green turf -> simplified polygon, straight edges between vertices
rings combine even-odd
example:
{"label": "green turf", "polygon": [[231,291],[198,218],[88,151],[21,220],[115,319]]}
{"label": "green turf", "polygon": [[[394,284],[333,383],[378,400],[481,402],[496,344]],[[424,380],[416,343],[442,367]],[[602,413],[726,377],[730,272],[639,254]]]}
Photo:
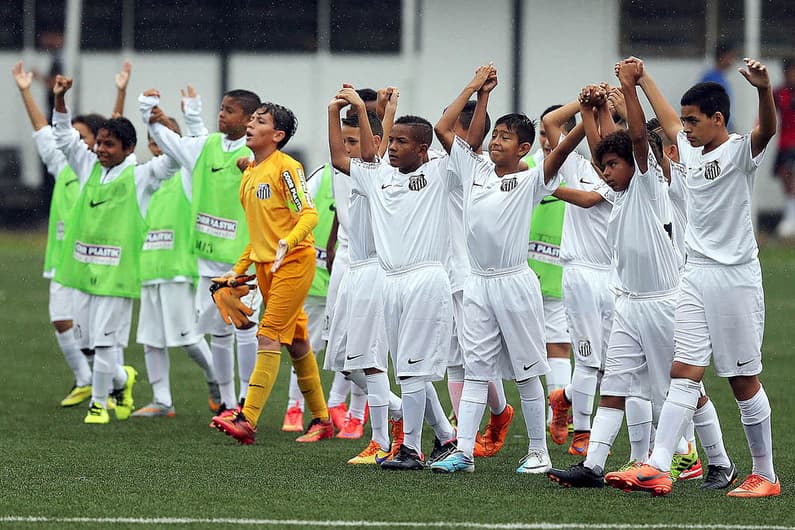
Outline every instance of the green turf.
{"label": "green turf", "polygon": [[[767,247],[762,253],[767,309],[763,378],[773,409],[775,463],[784,488],[782,497],[757,501],[726,498],[722,492],[702,493],[697,482],[677,484],[671,495],[661,499],[613,490],[564,490],[540,476],[519,476],[513,472],[526,447],[521,414],[517,414],[504,450],[495,458],[478,460],[476,473],[441,476],[427,472],[389,473],[376,468],[347,466],[344,461],[364,447],[365,441],[334,440],[316,444],[295,444],[295,436],[278,431],[285,406],[288,363],[284,360],[276,388],[261,420],[256,445],[241,448],[208,426],[210,415],[206,407],[206,387],[199,369],[179,350],[171,351],[172,384],[177,416],[173,419],[132,419],[103,426],[84,426],[85,408],[61,409],[57,404],[73,384],[47,321],[47,281],[40,276],[44,241],[41,234],[2,234],[0,238],[3,374],[0,389],[0,516],[99,517],[161,517],[400,521],[469,521],[483,523],[570,523],[792,525],[792,488],[795,481],[793,450],[793,393],[787,390],[791,384],[792,316],[795,312],[795,284],[792,280],[795,249]],[[741,475],[750,472],[750,459],[735,404],[725,382],[710,375],[705,383],[720,413],[728,452],[737,462]],[[150,398],[141,346],[131,344],[125,359],[139,370],[141,383],[135,389],[136,402],[143,406]],[[617,440],[608,469],[620,466],[629,452],[624,432]],[[560,468],[577,460],[549,442],[553,463]],[[0,526],[49,527],[54,524],[8,523]],[[507,384],[510,403],[518,404],[514,386]],[[433,438],[427,430],[423,440],[427,446]],[[443,402],[448,403],[446,391],[439,385]],[[95,523],[84,527],[107,527],[110,523]],[[199,528],[206,525],[198,523],[184,527]]]}

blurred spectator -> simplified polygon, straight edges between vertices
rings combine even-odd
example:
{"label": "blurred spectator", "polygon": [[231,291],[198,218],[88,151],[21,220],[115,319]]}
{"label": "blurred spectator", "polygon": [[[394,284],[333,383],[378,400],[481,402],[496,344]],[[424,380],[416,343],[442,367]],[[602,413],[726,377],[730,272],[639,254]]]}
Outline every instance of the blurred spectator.
{"label": "blurred spectator", "polygon": [[785,195],[785,202],[782,218],[776,230],[778,237],[789,238],[795,237],[795,183],[793,177],[795,170],[795,57],[789,57],[783,61],[784,79],[784,84],[774,91],[774,99],[781,118],[778,140],[778,152],[775,165],[775,173],[781,180]]}
{"label": "blurred spectator", "polygon": [[[731,90],[726,74],[737,61],[738,51],[736,47],[732,42],[726,41],[720,41],[717,45],[715,51],[715,63],[713,67],[704,73],[700,82],[714,82],[719,84],[725,88],[731,102],[732,98]],[[734,129],[731,119],[726,125],[730,132]],[[733,104],[730,110],[734,111]]]}

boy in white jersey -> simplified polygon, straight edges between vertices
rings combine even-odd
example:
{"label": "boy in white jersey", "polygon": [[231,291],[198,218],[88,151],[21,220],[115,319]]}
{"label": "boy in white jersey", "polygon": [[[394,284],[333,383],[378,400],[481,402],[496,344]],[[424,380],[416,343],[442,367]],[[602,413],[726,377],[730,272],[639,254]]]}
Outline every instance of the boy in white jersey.
{"label": "boy in white jersey", "polygon": [[[439,440],[446,446],[451,447],[456,435],[441,407],[432,381],[442,378],[447,362],[452,322],[449,281],[443,265],[448,245],[448,216],[446,196],[453,184],[446,170],[447,160],[443,158],[424,163],[433,134],[430,122],[415,116],[404,116],[396,120],[389,137],[389,166],[375,162],[374,152],[370,161],[351,160],[337,142],[331,143],[333,167],[351,175],[352,192],[368,199],[378,260],[386,272],[384,287],[384,309],[389,348],[402,392],[404,441],[396,457],[382,463],[383,469],[404,470],[423,469],[425,460],[421,447],[423,416],[427,418]],[[372,143],[369,124],[361,120],[362,148]]]}
{"label": "boy in white jersey", "polygon": [[455,120],[470,97],[477,92],[479,103],[485,105],[488,93],[497,85],[497,73],[492,65],[478,67],[475,76],[447,109],[435,128],[438,138],[449,155],[450,174],[455,176],[464,194],[464,221],[471,275],[466,282],[463,295],[463,337],[465,378],[458,418],[459,436],[456,451],[430,466],[436,472],[474,471],[474,447],[476,433],[485,408],[489,381],[499,377],[514,379],[517,383],[529,439],[528,453],[519,464],[516,473],[543,473],[551,467],[546,445],[545,396],[539,377],[549,371],[545,349],[543,307],[538,279],[527,264],[527,238],[533,206],[557,187],[557,169],[576,144],[574,135],[546,158],[542,167],[519,172],[520,161],[529,151],[535,135],[533,122],[523,114],[509,114],[497,119],[489,145],[490,161],[482,160],[467,142],[454,134]]}
{"label": "boy in white jersey", "polygon": [[639,489],[662,495],[671,492],[672,484],[667,472],[676,441],[692,418],[698,402],[705,368],[713,356],[717,375],[728,378],[737,402],[753,462],[752,472],[729,496],[754,498],[780,495],[781,486],[773,466],[770,404],[758,377],[761,370],[761,347],[764,325],[764,301],[761,274],[751,216],[751,197],[756,171],[769,141],[776,132],[776,114],[767,68],[758,61],[746,58],[741,74],[757,89],[759,101],[759,123],[750,133],[742,136],[727,133],[726,125],[730,110],[728,96],[723,88],[713,83],[699,83],[681,97],[681,119],[665,101],[639,62],[638,84],[644,89],[668,138],[676,141],[681,159],[687,168],[685,185],[687,216],[685,243],[687,255],[676,311],[675,355],[671,371],[671,385],[661,414],[654,450],[648,465],[609,477],[611,484],[623,489]]}

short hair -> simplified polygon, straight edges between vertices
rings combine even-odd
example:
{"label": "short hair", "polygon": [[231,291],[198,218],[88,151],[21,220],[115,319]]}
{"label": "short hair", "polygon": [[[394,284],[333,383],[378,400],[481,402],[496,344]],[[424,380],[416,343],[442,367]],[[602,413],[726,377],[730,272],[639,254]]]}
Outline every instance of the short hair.
{"label": "short hair", "polygon": [[359,96],[364,102],[373,101],[377,101],[378,96],[376,91],[370,88],[362,88],[360,89],[356,89],[356,92]]}
{"label": "short hair", "polygon": [[[573,114],[563,125],[563,128],[567,133],[574,129],[576,125],[576,118]],[[547,107],[541,114],[541,120],[549,113],[562,107],[564,105],[558,104]]]}
{"label": "short hair", "polygon": [[104,116],[94,113],[89,114],[83,114],[73,117],[72,123],[81,123],[88,127],[95,137],[99,129],[106,120]]}
{"label": "short hair", "polygon": [[278,104],[270,102],[264,102],[259,105],[258,110],[271,115],[274,125],[274,129],[285,132],[284,138],[278,143],[277,148],[282,149],[294,135],[297,130],[297,119],[292,111],[288,108]]}
{"label": "short hair", "polygon": [[658,161],[663,161],[663,150],[664,144],[663,139],[657,131],[661,126],[657,118],[652,118],[646,122],[647,136],[649,145]]}
{"label": "short hair", "polygon": [[727,124],[730,118],[730,100],[725,88],[720,84],[713,82],[703,82],[695,85],[686,91],[681,98],[680,103],[683,107],[691,105],[698,107],[701,112],[711,117],[717,112],[721,112]]}
{"label": "short hair", "polygon": [[512,132],[517,134],[520,143],[526,143],[533,144],[535,137],[535,123],[523,113],[511,113],[502,116],[496,120],[495,126],[503,124]]}
{"label": "short hair", "polygon": [[172,117],[168,116],[165,118],[168,120],[169,124],[168,128],[175,132],[181,136],[182,135],[180,126],[176,119]]}
{"label": "short hair", "polygon": [[621,129],[609,134],[600,140],[595,147],[594,151],[595,157],[595,161],[599,167],[603,169],[602,159],[607,153],[612,153],[625,160],[634,167],[635,164],[633,152],[632,141],[628,131]]}
{"label": "short hair", "polygon": [[107,130],[110,136],[114,137],[120,141],[124,149],[135,148],[137,141],[137,137],[135,128],[129,119],[122,117],[106,119],[101,125],[98,130]]}
{"label": "short hair", "polygon": [[[368,111],[367,114],[369,124],[373,135],[381,137],[383,136],[383,125],[374,112]],[[342,119],[342,124],[349,127],[359,128],[359,117],[357,113],[348,117]]]}
{"label": "short hair", "polygon": [[433,140],[433,128],[429,121],[421,117],[413,115],[404,115],[395,120],[394,125],[408,125],[412,131],[412,135],[413,139],[421,144],[425,144],[430,145]]}
{"label": "short hair", "polygon": [[[476,101],[470,100],[465,105],[463,110],[459,114],[457,120],[460,122],[464,129],[468,131],[470,127],[476,105]],[[487,111],[486,113],[485,118],[484,136],[491,128],[491,119]]]}
{"label": "short hair", "polygon": [[736,51],[737,47],[733,41],[727,40],[722,40],[717,43],[715,49],[714,59],[717,61],[724,55],[728,53]]}
{"label": "short hair", "polygon": [[246,114],[252,114],[260,107],[262,102],[257,94],[248,90],[236,89],[224,93],[224,97],[228,97],[232,99],[241,106],[241,107]]}

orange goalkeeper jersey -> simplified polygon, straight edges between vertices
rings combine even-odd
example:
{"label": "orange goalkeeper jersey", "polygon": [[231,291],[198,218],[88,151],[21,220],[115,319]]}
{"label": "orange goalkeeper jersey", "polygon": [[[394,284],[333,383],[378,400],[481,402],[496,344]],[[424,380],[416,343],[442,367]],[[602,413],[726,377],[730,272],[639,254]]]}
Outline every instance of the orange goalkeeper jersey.
{"label": "orange goalkeeper jersey", "polygon": [[274,261],[279,239],[287,240],[290,252],[298,248],[313,247],[314,243],[312,232],[318,221],[318,215],[308,191],[302,165],[290,156],[277,150],[265,160],[256,165],[252,163],[243,173],[240,189],[240,200],[245,213],[249,231],[249,243],[234,269],[240,273],[246,270],[251,262],[265,263]]}

